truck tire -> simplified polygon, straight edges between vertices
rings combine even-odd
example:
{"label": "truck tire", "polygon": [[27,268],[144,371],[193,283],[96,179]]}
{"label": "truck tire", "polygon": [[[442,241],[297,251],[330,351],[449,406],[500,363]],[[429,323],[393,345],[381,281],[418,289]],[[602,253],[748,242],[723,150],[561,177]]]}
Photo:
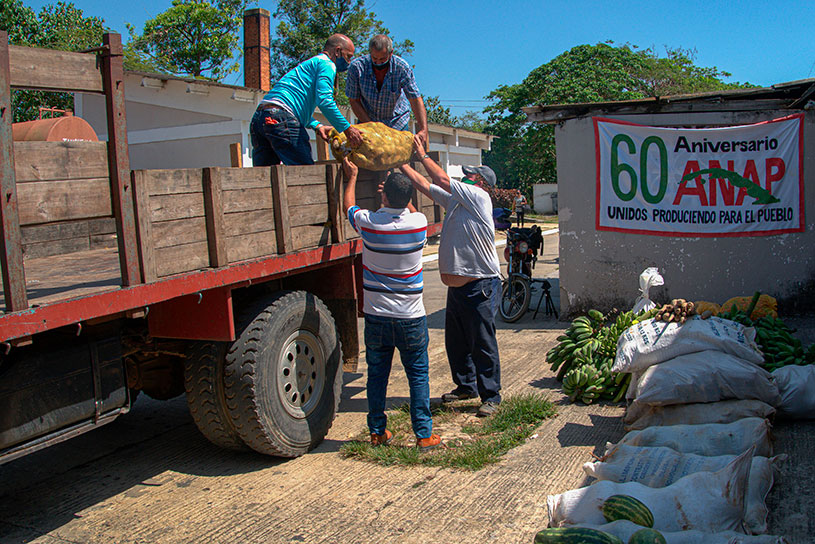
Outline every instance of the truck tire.
{"label": "truck tire", "polygon": [[226,404],[223,382],[223,373],[225,358],[229,344],[224,342],[193,342],[190,346],[184,368],[184,382],[188,407],[197,427],[210,442],[220,447],[236,451],[245,451],[249,449],[241,439],[231,422]]}
{"label": "truck tire", "polygon": [[341,347],[333,317],[320,299],[305,291],[280,292],[270,300],[243,313],[239,322],[247,323],[227,353],[224,374],[224,382],[228,410],[237,433],[246,445],[260,453],[284,457],[297,457],[317,446],[324,438],[332,424],[338,408],[342,386]]}

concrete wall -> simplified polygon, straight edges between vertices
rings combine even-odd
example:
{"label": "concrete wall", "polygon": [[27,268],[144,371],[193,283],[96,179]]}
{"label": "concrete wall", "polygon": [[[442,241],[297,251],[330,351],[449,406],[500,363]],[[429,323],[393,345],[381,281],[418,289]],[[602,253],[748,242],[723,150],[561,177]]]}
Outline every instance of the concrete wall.
{"label": "concrete wall", "polygon": [[[815,180],[815,112],[807,111],[804,128],[805,232],[771,236],[706,238],[692,237],[666,237],[595,231],[595,150],[592,118],[569,120],[556,126],[559,219],[561,315],[565,317],[592,307],[605,311],[613,308],[630,309],[638,295],[638,276],[648,266],[657,266],[664,278],[665,286],[650,294],[660,301],[681,298],[722,303],[732,296],[751,295],[756,289],[778,298],[781,310],[794,311],[806,309],[815,299]],[[627,115],[606,116],[639,124],[655,126],[704,126],[749,124],[781,117],[793,112],[777,111]]]}
{"label": "concrete wall", "polygon": [[549,183],[545,184],[533,184],[533,189],[532,208],[536,213],[545,214],[553,214],[557,212],[553,198],[552,199],[553,194],[557,194],[558,188],[558,184]]}

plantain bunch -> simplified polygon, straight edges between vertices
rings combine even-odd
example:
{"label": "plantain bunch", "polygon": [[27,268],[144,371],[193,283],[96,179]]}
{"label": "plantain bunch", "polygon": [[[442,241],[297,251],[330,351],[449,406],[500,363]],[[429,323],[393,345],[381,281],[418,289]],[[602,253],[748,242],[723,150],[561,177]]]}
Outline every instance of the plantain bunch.
{"label": "plantain bunch", "polygon": [[748,327],[754,327],[756,331],[756,340],[764,356],[764,368],[771,372],[781,367],[789,365],[807,365],[815,363],[815,343],[805,350],[801,341],[792,335],[795,331],[780,319],[772,315],[764,315],[754,320],[750,318],[756,305],[760,298],[760,292],[756,292],[746,309],[740,310],[736,304],[732,304],[726,311],[720,311],[717,316],[724,319],[729,319]]}
{"label": "plantain bunch", "polygon": [[557,338],[558,344],[547,353],[547,360],[552,371],[557,371],[557,379],[562,381],[564,391],[572,401],[579,400],[588,404],[599,398],[618,402],[624,395],[630,382],[630,374],[614,373],[610,370],[614,362],[618,340],[625,330],[642,320],[649,319],[656,313],[656,309],[635,315],[631,312],[620,313],[613,322],[607,325],[607,317],[597,310],[591,309],[586,315],[576,318],[565,332]]}

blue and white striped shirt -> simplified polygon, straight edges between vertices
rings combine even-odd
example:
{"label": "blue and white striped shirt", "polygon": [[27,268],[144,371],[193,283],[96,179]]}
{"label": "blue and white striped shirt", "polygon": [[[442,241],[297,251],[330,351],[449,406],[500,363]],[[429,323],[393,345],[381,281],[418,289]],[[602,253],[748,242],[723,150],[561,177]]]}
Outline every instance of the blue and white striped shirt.
{"label": "blue and white striped shirt", "polygon": [[410,116],[410,107],[408,99],[419,98],[421,95],[412,70],[409,64],[401,58],[395,55],[391,55],[390,66],[385,76],[381,89],[377,89],[377,84],[369,54],[354,59],[349,66],[346,81],[346,94],[349,99],[360,99],[371,120],[381,122],[397,130],[407,130]]}
{"label": "blue and white striped shirt", "polygon": [[374,212],[354,206],[347,211],[349,222],[361,236],[363,243],[363,267],[364,313],[377,316],[400,318],[414,318],[424,316],[425,312],[422,300],[423,280],[421,257],[426,241],[427,219],[423,214],[402,209],[384,208]]}

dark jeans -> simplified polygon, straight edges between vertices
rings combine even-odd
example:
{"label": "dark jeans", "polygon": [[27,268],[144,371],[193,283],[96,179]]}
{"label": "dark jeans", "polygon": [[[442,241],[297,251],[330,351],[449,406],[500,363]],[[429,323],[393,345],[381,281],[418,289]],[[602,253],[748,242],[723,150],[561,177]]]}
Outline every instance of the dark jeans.
{"label": "dark jeans", "polygon": [[523,226],[524,224],[524,212],[522,211],[517,211],[516,213],[518,224],[518,226]]}
{"label": "dark jeans", "polygon": [[365,314],[365,326],[364,333],[368,373],[367,386],[368,408],[367,422],[371,433],[384,434],[388,418],[384,413],[386,401],[387,388],[395,347],[398,351],[408,379],[410,394],[410,411],[413,430],[417,438],[429,438],[432,433],[432,422],[429,391],[429,363],[427,349],[429,339],[426,318],[402,319],[376,316]]}
{"label": "dark jeans", "polygon": [[282,163],[288,165],[307,165],[314,164],[311,148],[309,135],[297,118],[282,108],[274,109],[257,109],[250,123],[250,133],[252,145],[252,156],[253,166],[268,166]]}
{"label": "dark jeans", "polygon": [[498,347],[496,337],[495,319],[501,286],[499,278],[488,278],[472,281],[464,286],[448,288],[445,327],[445,343],[453,380],[459,393],[478,393],[482,402],[491,402],[500,403],[500,364]]}

